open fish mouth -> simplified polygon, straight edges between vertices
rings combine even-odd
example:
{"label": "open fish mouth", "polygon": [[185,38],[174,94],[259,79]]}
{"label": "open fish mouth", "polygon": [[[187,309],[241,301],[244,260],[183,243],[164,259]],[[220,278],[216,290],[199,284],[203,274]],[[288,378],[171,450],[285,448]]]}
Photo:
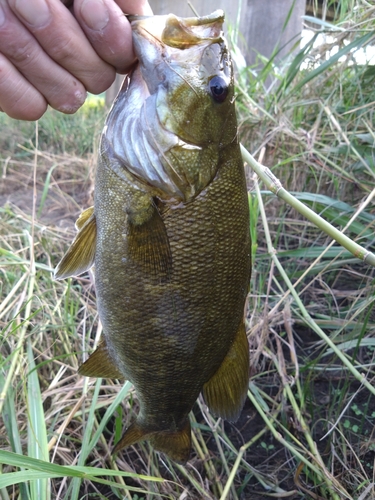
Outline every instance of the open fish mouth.
{"label": "open fish mouth", "polygon": [[218,43],[222,42],[222,25],[224,21],[224,12],[220,9],[209,15],[201,17],[180,18],[172,14],[165,16],[127,16],[132,25],[133,33],[137,34],[143,31],[142,36],[145,36],[145,32],[153,39],[171,47],[182,49],[187,48],[207,42]]}

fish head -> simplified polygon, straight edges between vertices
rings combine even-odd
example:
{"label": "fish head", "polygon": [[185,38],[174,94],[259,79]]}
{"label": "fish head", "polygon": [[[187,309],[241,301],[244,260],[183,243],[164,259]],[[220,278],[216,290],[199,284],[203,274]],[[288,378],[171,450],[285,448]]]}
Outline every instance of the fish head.
{"label": "fish head", "polygon": [[234,85],[233,70],[229,52],[222,30],[224,12],[219,10],[208,16],[193,18],[180,18],[172,14],[165,16],[130,16],[135,50],[139,64],[130,77],[130,83],[114,104],[112,114],[108,117],[106,135],[129,172],[155,195],[172,203],[189,202],[206,189],[218,172],[221,150],[237,140],[237,125],[234,104]]}
{"label": "fish head", "polygon": [[218,10],[211,15],[198,18],[180,18],[174,15],[145,17],[131,22],[136,53],[139,59],[142,75],[150,94],[157,94],[157,114],[162,125],[169,131],[177,135],[182,140],[195,145],[204,145],[208,142],[220,143],[226,140],[233,140],[233,129],[227,138],[223,137],[223,128],[233,112],[233,71],[227,45],[223,35],[222,27],[224,20],[224,11]]}

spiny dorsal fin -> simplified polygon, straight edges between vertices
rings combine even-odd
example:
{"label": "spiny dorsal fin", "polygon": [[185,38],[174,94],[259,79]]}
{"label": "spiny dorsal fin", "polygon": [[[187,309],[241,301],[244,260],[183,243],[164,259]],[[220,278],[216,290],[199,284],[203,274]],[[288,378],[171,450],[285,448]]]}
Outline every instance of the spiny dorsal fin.
{"label": "spiny dorsal fin", "polygon": [[172,431],[165,430],[161,431],[150,431],[142,429],[142,426],[136,421],[128,428],[121,439],[114,448],[113,453],[116,453],[122,449],[141,441],[145,440],[149,440],[154,449],[165,454],[170,458],[178,463],[185,464],[189,458],[191,447],[191,430],[189,418],[187,418],[182,428],[178,430]]}
{"label": "spiny dorsal fin", "polygon": [[[56,268],[54,275],[55,279],[60,280],[73,276],[77,276],[85,272],[94,265],[96,241],[96,219],[92,207],[83,212],[76,222],[77,228],[80,229],[77,235],[73,241],[70,247]],[[91,210],[91,215],[87,214]]]}
{"label": "spiny dorsal fin", "polygon": [[108,351],[108,347],[104,338],[99,344],[97,348],[83,364],[79,367],[78,373],[83,376],[101,378],[106,378],[123,379],[124,377],[122,373],[117,369],[113,360]]}
{"label": "spiny dorsal fin", "polygon": [[172,269],[172,257],[168,237],[164,223],[158,210],[153,203],[148,209],[144,211],[145,216],[143,218],[138,213],[136,218],[130,216],[128,220],[127,239],[127,244],[129,255],[133,261],[137,262],[146,273],[154,276],[166,278],[170,276]]}
{"label": "spiny dorsal fin", "polygon": [[77,230],[81,230],[88,220],[94,213],[94,207],[89,207],[89,208],[85,210],[81,213],[76,221],[75,225]]}
{"label": "spiny dorsal fin", "polygon": [[216,373],[211,378],[203,387],[203,395],[206,403],[210,410],[215,416],[223,418],[230,421],[236,421],[239,417],[246,398],[249,382],[249,348],[244,323],[242,322],[238,330],[234,341],[230,349]]}

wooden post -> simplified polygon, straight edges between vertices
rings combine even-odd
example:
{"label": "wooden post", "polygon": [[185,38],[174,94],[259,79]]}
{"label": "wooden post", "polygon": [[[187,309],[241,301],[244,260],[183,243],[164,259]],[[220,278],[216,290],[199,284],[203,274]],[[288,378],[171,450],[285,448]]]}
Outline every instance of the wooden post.
{"label": "wooden post", "polygon": [[254,65],[257,61],[258,54],[270,58],[276,48],[277,53],[275,60],[279,60],[290,52],[295,52],[299,50],[299,43],[303,25],[302,21],[302,17],[305,13],[306,5],[306,0],[244,0],[241,13],[240,31],[243,36],[245,46],[243,50],[246,60],[249,65]]}
{"label": "wooden post", "polygon": [[[302,27],[302,17],[305,13],[306,5],[306,0],[192,0],[192,4],[197,11],[199,15],[207,15],[218,9],[223,9],[226,15],[226,31],[229,24],[235,28],[239,22],[239,40],[241,49],[248,64],[253,65],[256,61],[258,53],[267,58],[271,56],[276,46],[281,49],[276,60],[286,55],[296,43],[297,49]],[[186,17],[194,15],[187,2],[183,0],[148,0],[155,14],[167,14],[171,12],[177,15]]]}
{"label": "wooden post", "polygon": [[[210,14],[218,9],[223,9],[226,15],[226,19],[235,24],[236,21],[239,5],[242,2],[238,0],[191,0],[191,3],[201,17],[202,16]],[[194,13],[188,4],[186,0],[148,0],[155,14],[167,14],[172,13],[184,17],[194,17]]]}

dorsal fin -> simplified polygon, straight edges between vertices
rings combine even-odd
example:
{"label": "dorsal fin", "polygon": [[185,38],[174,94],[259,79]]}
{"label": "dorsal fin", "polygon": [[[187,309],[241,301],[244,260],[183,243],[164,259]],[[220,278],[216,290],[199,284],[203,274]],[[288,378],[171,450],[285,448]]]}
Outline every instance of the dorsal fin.
{"label": "dorsal fin", "polygon": [[78,371],[78,374],[89,377],[104,378],[125,379],[124,375],[118,369],[109,353],[107,345],[105,339],[102,339],[97,348],[89,357],[80,367]]}
{"label": "dorsal fin", "polygon": [[56,267],[54,275],[55,279],[60,280],[73,276],[77,276],[85,272],[94,265],[96,242],[96,220],[92,207],[83,212],[77,220],[76,225],[79,231],[65,255]]}

